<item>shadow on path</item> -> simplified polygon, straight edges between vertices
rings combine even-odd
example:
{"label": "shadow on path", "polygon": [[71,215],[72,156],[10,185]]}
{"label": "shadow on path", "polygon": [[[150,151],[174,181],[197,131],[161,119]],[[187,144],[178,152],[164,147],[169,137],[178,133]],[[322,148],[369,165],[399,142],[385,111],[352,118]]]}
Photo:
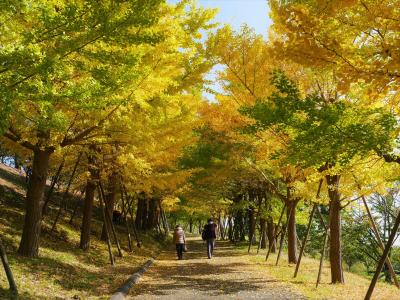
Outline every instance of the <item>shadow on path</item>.
{"label": "shadow on path", "polygon": [[242,250],[235,248],[231,243],[218,241],[214,254],[214,258],[208,259],[206,255],[206,247],[202,241],[191,239],[188,243],[188,252],[184,254],[184,260],[177,260],[173,246],[167,251],[163,252],[139,283],[131,292],[130,297],[140,299],[203,299],[208,298],[261,299],[303,299],[305,298],[291,292],[289,288],[259,272],[253,263],[248,260],[248,256]]}

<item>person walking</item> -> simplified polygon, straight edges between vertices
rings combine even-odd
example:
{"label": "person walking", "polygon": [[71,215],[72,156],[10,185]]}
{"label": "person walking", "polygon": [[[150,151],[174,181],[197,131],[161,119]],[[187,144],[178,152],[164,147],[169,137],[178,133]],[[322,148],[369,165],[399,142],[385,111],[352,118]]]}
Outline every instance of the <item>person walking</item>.
{"label": "person walking", "polygon": [[211,218],[209,219],[208,220],[208,224],[205,225],[203,230],[203,234],[202,234],[207,243],[207,255],[209,259],[211,259],[213,255],[213,251],[215,247],[215,243],[216,235],[217,224],[215,224]]}
{"label": "person walking", "polygon": [[173,236],[173,242],[175,243],[177,252],[178,260],[182,260],[183,258],[183,252],[185,248],[186,241],[185,238],[185,234],[182,227],[180,225],[176,225]]}

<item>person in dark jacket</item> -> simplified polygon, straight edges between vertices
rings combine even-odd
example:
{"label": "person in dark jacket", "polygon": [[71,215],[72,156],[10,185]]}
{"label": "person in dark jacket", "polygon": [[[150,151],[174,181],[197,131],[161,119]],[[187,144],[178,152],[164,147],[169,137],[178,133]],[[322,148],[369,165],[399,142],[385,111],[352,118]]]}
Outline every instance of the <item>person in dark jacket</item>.
{"label": "person in dark jacket", "polygon": [[213,255],[213,251],[215,247],[215,243],[217,226],[213,221],[211,218],[209,219],[208,220],[208,224],[205,225],[203,231],[204,229],[204,236],[207,243],[207,255],[209,259],[211,259]]}

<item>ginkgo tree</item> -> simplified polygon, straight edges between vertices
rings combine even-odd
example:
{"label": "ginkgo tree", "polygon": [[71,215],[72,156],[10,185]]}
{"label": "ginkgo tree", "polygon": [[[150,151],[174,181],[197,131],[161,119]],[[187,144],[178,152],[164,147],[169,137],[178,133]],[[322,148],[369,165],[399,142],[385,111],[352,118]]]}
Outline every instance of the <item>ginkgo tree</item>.
{"label": "ginkgo tree", "polygon": [[[362,105],[389,106],[397,116],[398,115],[399,99],[398,95],[400,66],[398,62],[399,44],[398,36],[399,32],[398,24],[399,12],[396,8],[400,3],[399,1],[346,1],[338,0],[323,4],[319,1],[270,1],[271,15],[274,22],[271,31],[272,40],[280,57],[296,62],[306,67],[311,67],[323,70],[333,70],[337,83],[337,91],[345,94],[351,91],[353,85],[362,86],[365,96]],[[400,161],[396,155],[397,140],[393,139],[393,149],[373,149],[387,161],[399,163]],[[398,134],[393,137],[398,138]]]}
{"label": "ginkgo tree", "polygon": [[[107,124],[124,107],[134,111],[135,106],[148,106],[168,97],[166,90],[181,94],[180,84],[185,84],[189,87],[199,83],[195,81],[208,69],[198,56],[200,31],[207,28],[206,22],[214,15],[212,11],[198,9],[193,5],[188,9],[189,2],[183,2],[175,6],[170,6],[161,1],[131,1],[123,2],[106,1],[100,5],[93,1],[61,2],[37,1],[33,4],[23,3],[19,6],[24,12],[17,18],[6,17],[12,14],[12,8],[4,10],[5,22],[3,28],[16,29],[3,35],[1,54],[3,64],[0,76],[2,86],[2,101],[11,109],[4,109],[3,137],[32,151],[33,171],[28,190],[25,222],[19,252],[27,256],[36,256],[38,252],[41,220],[41,203],[51,156],[55,151],[76,144],[89,144],[89,140],[107,138],[111,133],[103,130]],[[183,80],[176,82],[184,76],[193,81]],[[186,102],[184,97],[175,101]]]}
{"label": "ginkgo tree", "polygon": [[260,100],[248,111],[257,121],[257,126],[262,128],[266,126],[278,126],[278,130],[282,130],[283,126],[288,126],[291,130],[293,136],[287,148],[287,160],[305,167],[313,167],[319,170],[325,178],[328,188],[329,203],[330,253],[332,283],[343,282],[341,251],[341,230],[340,211],[343,207],[340,191],[340,185],[341,173],[357,154],[364,159],[370,157],[372,148],[389,149],[391,145],[390,135],[380,135],[382,131],[387,133],[394,132],[396,123],[391,112],[383,108],[376,108],[358,107],[354,105],[352,95],[345,97],[333,99],[326,99],[323,94],[313,93],[303,96],[294,82],[289,79],[281,72],[276,72],[272,80],[278,89],[266,100]]}

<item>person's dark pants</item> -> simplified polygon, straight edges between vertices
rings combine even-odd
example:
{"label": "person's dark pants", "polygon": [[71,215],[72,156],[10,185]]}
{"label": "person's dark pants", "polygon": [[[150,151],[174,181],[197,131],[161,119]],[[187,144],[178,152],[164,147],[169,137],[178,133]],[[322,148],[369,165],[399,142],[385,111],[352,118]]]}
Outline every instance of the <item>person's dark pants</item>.
{"label": "person's dark pants", "polygon": [[176,248],[178,259],[182,259],[183,257],[184,244],[176,244]]}
{"label": "person's dark pants", "polygon": [[215,239],[207,239],[207,252],[208,258],[212,258],[213,252],[215,245]]}

